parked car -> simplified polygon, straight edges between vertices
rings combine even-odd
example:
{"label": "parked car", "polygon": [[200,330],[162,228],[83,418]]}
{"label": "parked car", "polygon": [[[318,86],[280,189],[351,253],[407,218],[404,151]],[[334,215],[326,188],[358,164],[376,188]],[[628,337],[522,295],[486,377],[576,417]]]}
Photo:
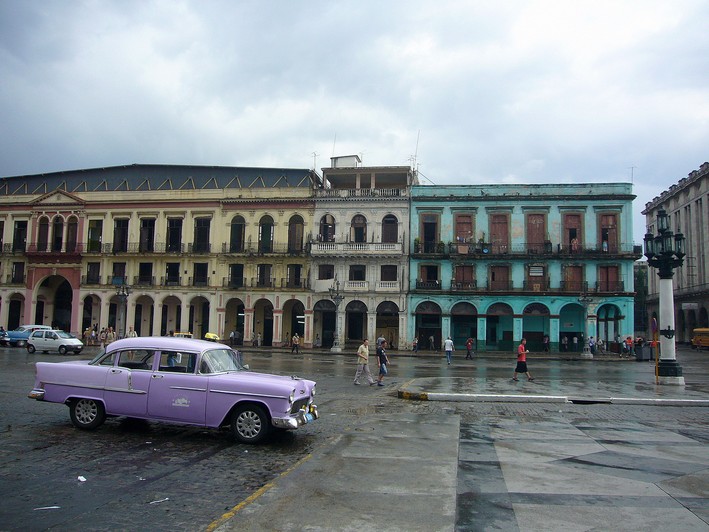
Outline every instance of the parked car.
{"label": "parked car", "polygon": [[692,345],[695,349],[700,350],[704,348],[709,348],[709,328],[697,328],[693,330]]}
{"label": "parked car", "polygon": [[38,329],[51,330],[52,327],[45,325],[40,325],[33,324],[29,325],[22,325],[15,329],[7,332],[7,333],[0,341],[2,341],[2,345],[7,345],[21,347],[25,347],[28,338],[31,332]]}
{"label": "parked car", "polygon": [[76,354],[79,354],[85,345],[74,335],[61,330],[52,330],[38,329],[30,333],[26,346],[28,353],[34,353],[35,351],[50,352],[59,352],[59,354],[64,355],[71,351]]}
{"label": "parked car", "polygon": [[241,364],[239,353],[225,345],[202,340],[168,337],[138,337],[118,340],[110,344],[91,361],[70,361],[58,363],[37,362],[35,386],[28,395],[32,399],[65,404],[69,407],[71,421],[78,429],[96,429],[110,416],[122,416],[215,428],[228,427],[238,441],[251,444],[261,442],[272,429],[296,429],[318,418],[318,411],[314,401],[316,382],[294,376],[279,376],[248,371],[248,367]]}

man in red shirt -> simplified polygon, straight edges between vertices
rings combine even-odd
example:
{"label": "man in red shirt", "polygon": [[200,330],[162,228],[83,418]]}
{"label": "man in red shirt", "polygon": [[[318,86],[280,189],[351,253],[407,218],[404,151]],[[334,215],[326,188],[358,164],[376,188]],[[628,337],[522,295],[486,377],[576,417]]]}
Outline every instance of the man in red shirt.
{"label": "man in red shirt", "polygon": [[517,374],[522,373],[526,374],[529,381],[533,381],[534,380],[531,376],[528,370],[526,362],[526,356],[529,352],[526,348],[526,339],[522,338],[519,346],[518,347],[517,365],[516,366],[513,377],[513,381],[518,381]]}

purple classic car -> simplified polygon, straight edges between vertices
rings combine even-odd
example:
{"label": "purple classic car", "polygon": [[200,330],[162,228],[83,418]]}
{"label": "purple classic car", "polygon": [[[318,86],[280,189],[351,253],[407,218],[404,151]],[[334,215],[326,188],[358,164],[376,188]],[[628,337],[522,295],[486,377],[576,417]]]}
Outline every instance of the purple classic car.
{"label": "purple classic car", "polygon": [[249,372],[241,363],[239,353],[225,345],[201,340],[164,337],[137,337],[115,341],[91,361],[71,361],[59,363],[36,363],[36,383],[28,396],[33,399],[69,405],[71,422],[79,429],[94,429],[100,426],[107,416],[123,416],[217,428],[229,425],[236,440],[246,443],[262,442],[272,428],[295,429],[318,418],[317,406],[313,403],[316,383],[306,379]]}

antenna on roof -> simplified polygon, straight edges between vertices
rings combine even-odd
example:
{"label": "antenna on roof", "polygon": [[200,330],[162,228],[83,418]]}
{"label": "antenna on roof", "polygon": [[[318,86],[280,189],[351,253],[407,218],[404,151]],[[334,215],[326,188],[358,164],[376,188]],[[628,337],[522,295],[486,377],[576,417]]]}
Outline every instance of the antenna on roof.
{"label": "antenna on roof", "polygon": [[317,166],[316,160],[318,155],[320,155],[315,152],[312,152],[313,160],[313,170],[316,170]]}
{"label": "antenna on roof", "polygon": [[336,133],[334,137],[333,144],[332,155],[330,156],[334,157],[335,155],[335,151],[336,139],[337,135]]}
{"label": "antenna on roof", "polygon": [[419,129],[417,134],[417,138],[416,142],[415,153],[408,159],[412,162],[411,163],[412,168],[416,169],[417,165],[417,156],[419,143],[420,133],[420,129]]}
{"label": "antenna on roof", "polygon": [[634,184],[634,169],[638,167],[632,166],[630,167],[629,167],[631,175],[631,184]]}

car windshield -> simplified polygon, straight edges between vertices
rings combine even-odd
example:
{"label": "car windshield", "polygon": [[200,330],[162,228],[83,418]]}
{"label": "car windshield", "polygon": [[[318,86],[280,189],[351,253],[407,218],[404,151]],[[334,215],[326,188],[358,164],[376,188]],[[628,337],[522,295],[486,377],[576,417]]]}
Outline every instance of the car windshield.
{"label": "car windshield", "polygon": [[240,358],[238,353],[230,349],[214,349],[204,353],[201,360],[200,369],[200,373],[213,373],[235,371],[241,371],[245,369],[239,360]]}

